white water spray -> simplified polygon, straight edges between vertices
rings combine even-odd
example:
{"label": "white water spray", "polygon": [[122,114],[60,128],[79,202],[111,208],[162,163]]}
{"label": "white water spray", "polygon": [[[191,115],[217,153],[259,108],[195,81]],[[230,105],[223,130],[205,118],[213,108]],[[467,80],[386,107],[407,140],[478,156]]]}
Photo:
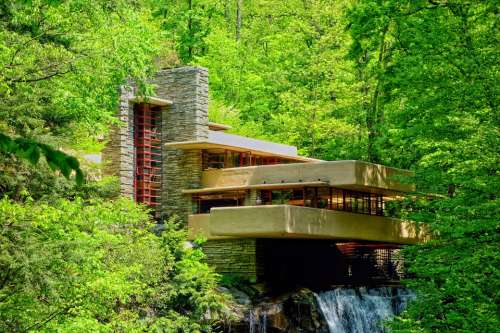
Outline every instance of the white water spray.
{"label": "white water spray", "polygon": [[377,288],[369,289],[365,288],[353,289],[338,288],[333,290],[320,293],[316,295],[319,306],[326,320],[331,333],[381,333],[385,332],[382,322],[400,313],[404,310],[408,301],[414,298],[414,294],[409,290],[401,288]]}

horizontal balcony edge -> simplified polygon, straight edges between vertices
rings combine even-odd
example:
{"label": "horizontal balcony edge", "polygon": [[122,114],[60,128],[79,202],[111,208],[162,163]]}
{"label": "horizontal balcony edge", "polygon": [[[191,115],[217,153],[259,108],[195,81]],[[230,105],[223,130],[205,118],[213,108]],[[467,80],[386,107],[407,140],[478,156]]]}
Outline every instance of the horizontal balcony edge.
{"label": "horizontal balcony edge", "polygon": [[286,205],[270,205],[268,206],[249,206],[212,208],[209,218],[209,231],[212,236],[226,236],[242,238],[280,238],[327,239],[347,241],[366,241],[385,242],[399,244],[412,244],[426,241],[429,237],[425,225],[419,225],[414,222],[385,217],[306,207]]}

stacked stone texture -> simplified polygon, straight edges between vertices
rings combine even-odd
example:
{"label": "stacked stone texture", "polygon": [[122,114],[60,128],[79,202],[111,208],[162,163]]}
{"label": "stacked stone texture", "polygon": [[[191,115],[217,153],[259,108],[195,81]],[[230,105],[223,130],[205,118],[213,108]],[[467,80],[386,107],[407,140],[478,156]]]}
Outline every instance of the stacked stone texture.
{"label": "stacked stone texture", "polygon": [[[193,67],[183,67],[159,71],[151,83],[156,86],[156,97],[172,101],[174,104],[162,108],[162,185],[160,212],[169,216],[176,215],[185,222],[191,209],[191,201],[189,197],[182,194],[181,190],[185,188],[196,188],[200,186],[202,167],[201,151],[184,151],[166,147],[164,143],[178,141],[196,141],[208,138],[208,73],[206,69]],[[131,83],[121,88],[120,106],[118,112],[120,124],[111,128],[110,139],[102,154],[105,164],[104,174],[119,176],[121,195],[134,197],[135,158],[133,122],[134,118],[133,103],[129,101],[134,97],[134,87]]]}
{"label": "stacked stone texture", "polygon": [[128,197],[134,198],[134,183],[135,157],[133,121],[134,117],[133,105],[129,101],[134,95],[134,88],[129,85],[120,87],[120,99],[118,113],[118,123],[110,128],[109,140],[103,151],[103,174],[119,177],[121,194]]}
{"label": "stacked stone texture", "polygon": [[[160,71],[156,76],[154,82],[157,86],[156,91],[158,97],[170,100],[174,103],[165,109],[162,115],[162,143],[181,141],[200,141],[208,138],[208,71],[203,68],[184,67],[175,69]],[[161,210],[168,215],[176,215],[186,222],[187,216],[191,211],[191,198],[181,193],[182,189],[200,187],[202,167],[202,155],[200,150],[184,151],[163,146],[162,151],[162,181]]]}
{"label": "stacked stone texture", "polygon": [[[202,154],[200,150],[187,151],[166,147],[164,143],[180,141],[200,141],[208,138],[208,72],[205,68],[185,67],[159,71],[152,82],[156,87],[156,97],[173,101],[172,105],[162,107],[162,170],[160,215],[177,216],[185,222],[192,209],[190,197],[182,193],[182,189],[199,188],[201,184],[202,166]],[[134,115],[133,104],[130,100],[134,98],[135,87],[130,83],[121,88],[120,106],[118,112],[119,124],[111,129],[109,142],[103,152],[103,159],[105,163],[104,174],[119,176],[122,195],[134,198],[135,160],[134,135]],[[207,262],[219,272],[240,275],[256,280],[262,273],[259,242],[255,239],[236,239],[228,240],[209,241],[203,246],[207,257]],[[246,199],[246,204],[255,204],[256,191],[251,191]]]}
{"label": "stacked stone texture", "polygon": [[225,240],[215,240],[207,241],[203,246],[203,250],[206,255],[207,261],[219,274],[231,274],[241,276],[253,281],[257,281],[259,277],[263,275],[263,268],[262,251],[260,251],[261,245],[256,239],[229,239]]}
{"label": "stacked stone texture", "polygon": [[247,192],[245,197],[244,200],[244,206],[252,206],[256,205],[257,197],[257,190],[252,189]]}

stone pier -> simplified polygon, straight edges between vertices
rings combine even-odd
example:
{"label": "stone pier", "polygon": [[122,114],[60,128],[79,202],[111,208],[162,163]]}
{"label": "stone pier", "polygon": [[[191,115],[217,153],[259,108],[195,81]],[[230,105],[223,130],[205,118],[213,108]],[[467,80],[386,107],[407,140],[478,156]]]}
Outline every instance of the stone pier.
{"label": "stone pier", "polygon": [[[201,182],[202,162],[201,151],[186,151],[165,147],[164,143],[176,141],[193,141],[206,139],[208,135],[208,73],[205,68],[193,67],[184,67],[159,71],[151,81],[156,87],[154,97],[173,102],[169,105],[162,106],[162,143],[161,204],[159,208],[160,215],[167,216],[175,215],[187,222],[187,216],[191,209],[190,197],[181,193],[182,189],[199,187]],[[103,151],[104,175],[113,175],[119,177],[121,194],[128,197],[134,198],[135,160],[134,135],[134,106],[137,90],[133,83],[129,83],[121,88],[120,105],[117,113],[119,124],[113,126],[110,132],[110,140]],[[144,102],[149,102],[146,96]]]}

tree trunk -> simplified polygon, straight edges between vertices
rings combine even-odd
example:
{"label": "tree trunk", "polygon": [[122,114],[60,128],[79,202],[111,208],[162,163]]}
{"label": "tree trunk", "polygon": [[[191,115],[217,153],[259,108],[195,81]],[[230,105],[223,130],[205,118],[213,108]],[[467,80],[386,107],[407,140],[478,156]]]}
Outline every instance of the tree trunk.
{"label": "tree trunk", "polygon": [[243,5],[242,0],[237,0],[236,23],[236,40],[238,41],[240,40],[241,30],[242,12],[242,7]]}
{"label": "tree trunk", "polygon": [[230,13],[229,4],[229,0],[225,0],[224,3],[224,17],[229,27],[230,24]]}
{"label": "tree trunk", "polygon": [[378,67],[380,70],[377,78],[377,82],[370,107],[366,110],[367,114],[367,119],[368,141],[367,148],[368,160],[373,163],[381,163],[381,157],[375,146],[375,141],[380,135],[380,127],[383,121],[383,104],[382,106],[379,99],[383,91],[383,84],[382,82],[383,78],[379,75],[384,75],[386,58],[386,35],[389,28],[389,23],[384,27],[379,48]]}
{"label": "tree trunk", "polygon": [[188,27],[189,35],[191,40],[188,45],[188,54],[189,60],[191,60],[193,55],[193,45],[192,40],[193,40],[192,21],[192,11],[193,5],[192,0],[188,0],[189,15],[188,16]]}

